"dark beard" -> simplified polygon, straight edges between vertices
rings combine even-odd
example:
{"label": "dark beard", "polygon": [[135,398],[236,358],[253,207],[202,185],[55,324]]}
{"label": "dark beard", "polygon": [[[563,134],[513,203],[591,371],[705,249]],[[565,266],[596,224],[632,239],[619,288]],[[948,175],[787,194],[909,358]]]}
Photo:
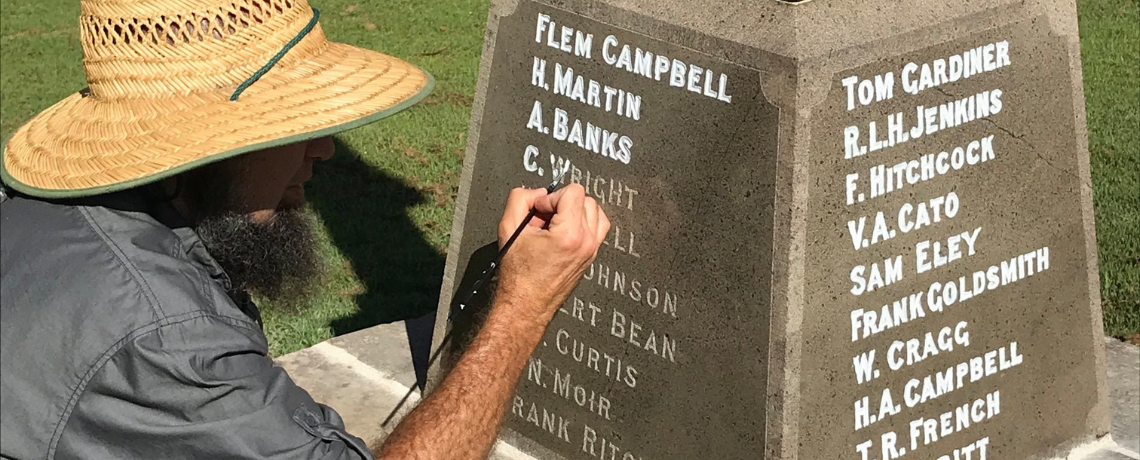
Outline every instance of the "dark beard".
{"label": "dark beard", "polygon": [[222,161],[196,170],[179,179],[186,182],[185,199],[193,214],[193,227],[210,254],[228,275],[232,290],[243,291],[270,301],[272,306],[292,310],[299,309],[310,299],[324,269],[323,260],[317,255],[315,235],[316,221],[310,210],[301,207],[279,208],[267,222],[258,222],[248,215],[236,212],[241,206],[241,200],[234,191],[234,185],[239,178],[233,167]]}
{"label": "dark beard", "polygon": [[267,299],[276,305],[295,306],[307,299],[321,272],[311,216],[301,210],[286,210],[277,212],[268,222],[260,223],[248,216],[228,213],[204,217],[195,228],[204,245],[228,276],[233,287]]}
{"label": "dark beard", "polygon": [[267,299],[275,305],[294,309],[308,299],[322,271],[321,259],[317,256],[313,220],[303,209],[279,210],[268,222],[259,223],[247,216],[230,213],[208,216],[199,221],[194,228],[211,255],[227,273],[233,288]]}

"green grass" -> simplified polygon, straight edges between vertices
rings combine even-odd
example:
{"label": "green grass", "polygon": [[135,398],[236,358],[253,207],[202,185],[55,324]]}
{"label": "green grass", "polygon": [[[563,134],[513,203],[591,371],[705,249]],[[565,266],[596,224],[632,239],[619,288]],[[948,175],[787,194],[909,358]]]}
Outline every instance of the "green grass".
{"label": "green grass", "polygon": [[1079,3],[1083,66],[1094,194],[1105,328],[1107,335],[1122,336],[1140,333],[1140,9],[1136,0],[1086,0]]}
{"label": "green grass", "polygon": [[[286,353],[344,333],[384,322],[427,314],[436,306],[480,54],[487,9],[487,0],[387,1],[315,0],[322,13],[322,24],[329,38],[392,54],[424,67],[436,77],[439,86],[426,102],[388,120],[339,135],[337,156],[319,167],[308,194],[324,225],[320,246],[331,267],[311,307],[300,313],[266,312],[267,333],[274,354]],[[1140,53],[1140,14],[1135,0],[1084,0],[1080,3],[1082,46],[1097,218],[1106,333],[1117,336],[1140,332],[1140,153],[1140,68],[1135,57]],[[77,26],[78,2],[71,0],[0,0],[0,136],[7,136],[30,116],[84,86]]]}

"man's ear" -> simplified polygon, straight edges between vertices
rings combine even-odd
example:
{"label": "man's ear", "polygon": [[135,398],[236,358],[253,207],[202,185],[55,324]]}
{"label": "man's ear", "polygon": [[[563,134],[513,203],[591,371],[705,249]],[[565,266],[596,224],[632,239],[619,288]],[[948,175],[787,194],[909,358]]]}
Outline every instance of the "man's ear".
{"label": "man's ear", "polygon": [[191,175],[196,172],[192,170],[164,179],[156,184],[154,188],[157,199],[171,204],[180,215],[187,221],[191,223],[196,222],[199,216],[196,210],[199,206],[198,200],[191,196],[194,192],[192,184],[193,180]]}
{"label": "man's ear", "polygon": [[167,192],[167,200],[172,201],[177,198],[183,193],[185,180],[183,173],[170,178],[165,182],[173,180],[173,186],[166,185],[163,190]]}

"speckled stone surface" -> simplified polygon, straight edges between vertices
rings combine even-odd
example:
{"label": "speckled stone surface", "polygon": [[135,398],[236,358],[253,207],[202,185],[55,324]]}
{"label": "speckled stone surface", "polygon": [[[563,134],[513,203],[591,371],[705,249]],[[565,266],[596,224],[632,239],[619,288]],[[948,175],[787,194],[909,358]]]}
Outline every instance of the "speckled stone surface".
{"label": "speckled stone surface", "polygon": [[[493,0],[434,337],[446,354],[428,378],[437,382],[477,328],[486,293],[452,324],[446,323],[453,299],[494,255],[494,228],[509,187],[547,182],[562,158],[575,165],[569,181],[583,183],[613,218],[615,229],[580,287],[557,315],[520,383],[502,438],[540,458],[685,458],[852,459],[935,458],[987,451],[987,458],[1048,459],[1109,433],[1110,423],[1075,5],[1070,1],[862,2],[686,2],[675,0],[549,1]],[[632,144],[607,153],[574,141],[574,119],[628,137]],[[640,118],[589,97],[593,84],[640,96]],[[662,362],[662,336],[677,346]],[[675,311],[664,307],[665,292],[678,296]],[[556,65],[576,73],[560,82]],[[658,303],[646,302],[649,287],[658,291]]]}
{"label": "speckled stone surface", "polygon": [[[300,386],[306,389],[317,401],[329,405],[341,415],[350,432],[365,439],[372,446],[380,446],[389,432],[398,424],[400,418],[412,410],[420,399],[417,391],[401,405],[406,390],[399,382],[414,381],[415,373],[408,358],[410,353],[408,331],[416,329],[396,323],[371,328],[280,357],[276,360]],[[1112,441],[1091,451],[1070,456],[1065,460],[1105,460],[1140,459],[1135,448],[1140,442],[1140,421],[1136,418],[1140,410],[1140,348],[1107,337],[1107,356],[1113,418]],[[500,440],[489,458],[496,460],[530,460],[535,458]],[[383,424],[390,414],[393,419]]]}

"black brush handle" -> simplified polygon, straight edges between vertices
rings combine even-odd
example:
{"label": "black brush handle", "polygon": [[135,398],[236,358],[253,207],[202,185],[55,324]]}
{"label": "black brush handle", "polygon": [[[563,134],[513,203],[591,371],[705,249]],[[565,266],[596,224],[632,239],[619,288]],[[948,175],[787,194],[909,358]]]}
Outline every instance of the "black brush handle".
{"label": "black brush handle", "polygon": [[481,286],[491,278],[499,266],[503,257],[514,242],[536,214],[536,210],[532,209],[522,223],[507,241],[498,253],[494,261],[482,272],[480,276],[459,302],[459,310],[462,311],[472,299],[474,295],[478,293]]}
{"label": "black brush handle", "polygon": [[[464,310],[475,294],[477,294],[482,285],[491,278],[499,266],[503,257],[517,238],[535,216],[537,212],[533,207],[526,217],[499,251],[493,262],[484,270],[476,281],[460,300],[458,307],[458,311]],[[545,188],[548,195],[554,192],[557,188],[566,170]],[[448,321],[450,323],[454,314],[454,310],[449,314]]]}

